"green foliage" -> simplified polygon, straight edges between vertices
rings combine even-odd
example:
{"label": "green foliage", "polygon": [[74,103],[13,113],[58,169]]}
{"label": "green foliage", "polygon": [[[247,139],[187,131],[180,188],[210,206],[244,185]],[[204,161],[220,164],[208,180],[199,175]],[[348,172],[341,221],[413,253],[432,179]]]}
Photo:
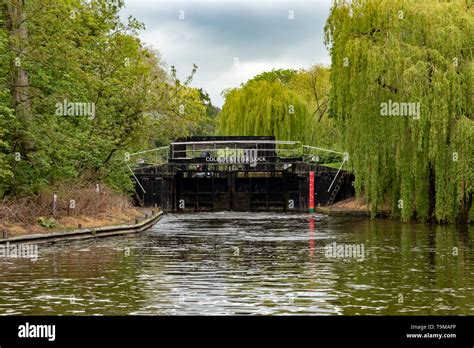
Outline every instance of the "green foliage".
{"label": "green foliage", "polygon": [[224,135],[273,135],[280,140],[297,140],[308,145],[316,145],[324,147],[337,147],[338,137],[332,121],[327,116],[327,108],[329,88],[329,72],[327,68],[316,66],[306,71],[284,70],[275,70],[257,75],[240,88],[231,89],[225,92],[225,103],[218,119],[218,133]]}
{"label": "green foliage", "polygon": [[161,103],[160,108],[147,114],[147,119],[148,129],[143,129],[144,133],[142,134],[153,140],[152,146],[160,146],[168,144],[175,139],[201,133],[206,122],[210,122],[206,112],[206,106],[203,101],[199,90],[183,85],[173,85],[167,92],[169,98],[163,98]]}
{"label": "green foliage", "polygon": [[[4,189],[1,184],[1,183],[10,180],[13,174],[11,170],[10,163],[9,143],[6,140],[9,124],[12,120],[12,111],[9,107],[9,100],[10,96],[6,87],[6,81],[5,77],[7,74],[8,65],[6,64],[8,55],[7,44],[7,38],[5,30],[0,30],[0,195],[2,197]],[[3,24],[4,18],[0,15],[0,24]]]}
{"label": "green foliage", "polygon": [[310,135],[307,131],[306,125],[310,123],[310,115],[304,102],[298,94],[285,87],[282,83],[277,81],[271,82],[264,80],[250,82],[241,89],[234,89],[226,93],[226,100],[219,121],[219,130],[222,134],[231,135],[274,135],[277,139],[286,140],[291,140],[300,139],[304,141],[309,139]]}
{"label": "green foliage", "polygon": [[[35,194],[49,186],[67,182],[85,184],[103,182],[120,191],[129,191],[133,189],[130,173],[124,161],[124,153],[146,149],[161,143],[167,143],[176,137],[200,131],[201,120],[206,119],[206,106],[198,89],[189,87],[194,71],[182,84],[176,77],[175,71],[166,73],[158,53],[144,47],[138,38],[138,33],[144,26],[133,18],[120,20],[120,2],[105,1],[57,0],[32,1],[8,0],[0,5],[0,76],[8,77],[0,81],[0,194],[23,195]],[[16,6],[25,17],[26,33],[19,41],[17,30],[6,25],[4,19],[9,16],[8,4]],[[28,101],[21,110],[12,96],[18,88],[11,82],[20,70],[27,72],[28,84],[21,92],[27,95]],[[58,112],[59,105],[73,103],[86,103],[94,106],[95,115],[71,115]],[[15,67],[16,54],[12,47],[21,48],[21,66]],[[21,156],[21,160],[15,161],[17,151]]]}
{"label": "green foliage", "polygon": [[56,220],[54,218],[50,217],[39,217],[38,220],[39,225],[43,227],[49,228],[53,228],[57,226],[58,224]]}
{"label": "green foliage", "polygon": [[287,84],[291,82],[292,79],[296,76],[298,72],[296,70],[292,69],[279,69],[275,70],[275,69],[269,72],[264,72],[262,73],[257,75],[250,80],[248,81],[264,81],[273,82],[278,81],[284,83],[282,84]]}
{"label": "green foliage", "polygon": [[[414,217],[424,220],[430,219],[451,222],[465,209],[468,201],[472,201],[473,187],[473,114],[472,110],[474,26],[473,8],[464,0],[445,1],[371,0],[358,0],[347,4],[341,1],[334,2],[326,27],[326,38],[332,56],[331,79],[330,114],[336,119],[341,130],[345,148],[350,153],[356,179],[356,192],[365,194],[374,212],[388,199],[404,221]],[[404,103],[420,103],[420,119],[403,116],[381,116],[381,104],[390,101]]]}
{"label": "green foliage", "polygon": [[198,131],[196,133],[200,135],[210,135],[214,134],[216,130],[217,116],[221,110],[216,106],[212,104],[210,97],[208,93],[202,89],[199,89],[200,98],[206,109],[206,115],[204,120],[200,123]]}

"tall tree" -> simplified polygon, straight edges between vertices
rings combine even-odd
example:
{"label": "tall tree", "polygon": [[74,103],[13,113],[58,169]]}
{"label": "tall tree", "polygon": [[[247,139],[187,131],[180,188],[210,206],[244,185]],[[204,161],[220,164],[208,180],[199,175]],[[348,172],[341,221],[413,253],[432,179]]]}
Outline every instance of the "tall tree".
{"label": "tall tree", "polygon": [[[406,220],[415,217],[425,220],[454,221],[459,214],[466,213],[468,203],[472,205],[472,194],[474,189],[473,154],[473,72],[474,23],[473,8],[466,0],[441,1],[423,0],[419,1],[399,0],[359,0],[355,1],[335,1],[326,25],[326,41],[332,53],[330,113],[336,119],[343,134],[344,147],[349,151],[356,178],[356,192],[365,193],[374,213],[387,199],[391,202],[394,212]],[[416,113],[401,112],[408,105],[415,107]],[[387,108],[391,109],[397,116],[387,116]]]}
{"label": "tall tree", "polygon": [[[0,169],[0,194],[33,194],[54,185],[65,182],[78,183],[104,182],[120,190],[133,189],[129,171],[124,161],[124,154],[149,146],[150,129],[155,130],[159,138],[165,131],[167,136],[183,127],[192,131],[198,128],[200,119],[205,116],[205,109],[198,90],[188,86],[190,79],[182,83],[172,73],[167,73],[158,53],[146,48],[138,37],[138,32],[145,26],[131,17],[123,21],[119,14],[124,2],[107,0],[45,0],[39,1],[3,0],[0,15],[0,55],[7,58],[8,66],[1,60],[0,69],[10,78],[0,84],[0,107],[0,164],[6,163]],[[156,118],[150,115],[159,115],[167,119],[168,129]],[[2,94],[4,86],[10,93],[10,99]],[[9,105],[15,111],[11,116]]]}
{"label": "tall tree", "polygon": [[338,147],[338,140],[337,131],[328,117],[327,110],[329,87],[329,69],[319,66],[306,70],[281,69],[261,73],[250,80],[239,88],[232,89],[225,92],[225,103],[218,119],[218,130],[220,134],[229,135],[272,135],[281,140],[298,140],[307,145],[315,145],[332,148]]}
{"label": "tall tree", "polygon": [[12,108],[14,109],[16,119],[19,123],[19,128],[15,133],[14,150],[19,150],[24,153],[29,151],[32,145],[28,130],[31,122],[32,116],[29,97],[29,82],[28,73],[25,68],[24,59],[28,54],[29,39],[26,12],[26,0],[10,0],[2,2],[2,9],[4,14],[10,53],[9,59],[11,68],[10,70],[8,86],[12,96]]}
{"label": "tall tree", "polygon": [[[13,113],[11,107],[11,97],[7,85],[6,77],[10,68],[9,59],[8,41],[7,32],[4,30],[0,30],[0,197],[3,196],[4,190],[2,183],[11,179],[12,174],[9,157],[11,158],[10,149],[10,145],[6,140],[7,133],[11,125]],[[0,10],[0,25],[6,21]]]}

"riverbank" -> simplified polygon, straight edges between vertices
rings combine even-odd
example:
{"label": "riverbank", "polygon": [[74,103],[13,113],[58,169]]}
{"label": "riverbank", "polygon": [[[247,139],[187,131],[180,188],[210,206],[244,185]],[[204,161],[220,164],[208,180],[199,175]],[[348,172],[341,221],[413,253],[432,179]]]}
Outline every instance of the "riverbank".
{"label": "riverbank", "polygon": [[[338,202],[329,206],[319,206],[315,208],[316,212],[332,216],[364,217],[370,217],[371,215],[370,208],[364,198],[359,199],[359,200],[354,197]],[[377,212],[375,217],[379,217],[383,218],[391,216],[391,212],[387,205],[385,205],[382,210]]]}
{"label": "riverbank", "polygon": [[101,227],[85,228],[74,229],[48,233],[30,234],[15,237],[7,236],[0,236],[0,242],[6,243],[8,249],[10,245],[21,244],[25,243],[32,244],[57,243],[57,242],[77,240],[91,239],[113,236],[138,233],[145,231],[154,225],[162,217],[163,213],[152,210],[149,214],[145,214],[143,219],[135,218],[134,222],[126,224]]}
{"label": "riverbank", "polygon": [[134,207],[129,197],[115,192],[102,186],[98,191],[94,186],[87,188],[57,188],[54,194],[50,192],[45,192],[33,197],[28,197],[5,200],[0,203],[0,239],[4,235],[11,237],[16,237],[34,234],[47,234],[76,229],[89,229],[135,223],[136,219],[141,219],[147,214],[151,217],[151,209],[146,209]]}
{"label": "riverbank", "polygon": [[[8,237],[16,237],[37,234],[49,234],[81,228],[89,229],[130,224],[134,223],[136,219],[142,219],[146,215],[151,216],[151,210],[134,207],[129,207],[125,208],[121,207],[115,207],[93,216],[84,215],[82,216],[68,216],[55,219],[57,221],[57,225],[53,227],[44,227],[37,224],[15,224],[2,222],[0,225],[0,231],[5,231]],[[2,237],[0,232],[0,237]]]}

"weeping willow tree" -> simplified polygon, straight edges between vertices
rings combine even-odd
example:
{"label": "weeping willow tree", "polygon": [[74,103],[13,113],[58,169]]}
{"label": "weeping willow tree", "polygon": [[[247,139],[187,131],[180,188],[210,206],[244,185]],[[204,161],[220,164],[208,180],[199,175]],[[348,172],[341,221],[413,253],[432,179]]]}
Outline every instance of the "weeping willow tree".
{"label": "weeping willow tree", "polygon": [[[356,178],[355,186],[357,194],[365,194],[374,214],[387,200],[392,206],[392,211],[406,220],[415,217],[422,220],[434,219],[440,222],[454,222],[457,217],[469,215],[473,221],[472,201],[474,179],[473,110],[473,78],[474,20],[472,4],[464,0],[441,1],[375,0],[356,0],[352,1],[335,1],[326,24],[326,42],[330,48],[332,61],[331,78],[330,114],[336,119],[342,133],[344,147],[349,151]],[[406,113],[406,105],[415,107],[419,112]]]}
{"label": "weeping willow tree", "polygon": [[226,91],[224,106],[218,118],[218,132],[222,135],[272,135],[281,140],[298,140],[305,144],[326,146],[330,143],[334,143],[334,128],[327,116],[329,85],[329,73],[327,68],[317,66],[307,71],[297,71],[289,69],[265,72],[256,76],[241,87]]}
{"label": "weeping willow tree", "polygon": [[334,120],[328,116],[328,112],[330,85],[329,79],[330,71],[327,67],[316,65],[307,70],[301,70],[293,77],[289,83],[289,88],[295,91],[303,97],[312,116],[311,123],[307,125],[309,131],[311,131],[311,137],[306,144],[331,149],[343,150],[340,144],[340,135],[338,129],[335,127]]}

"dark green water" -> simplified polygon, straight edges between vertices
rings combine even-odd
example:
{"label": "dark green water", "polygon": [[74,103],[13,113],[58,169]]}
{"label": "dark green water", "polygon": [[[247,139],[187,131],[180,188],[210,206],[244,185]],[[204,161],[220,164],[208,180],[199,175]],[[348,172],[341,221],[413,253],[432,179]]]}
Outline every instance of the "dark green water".
{"label": "dark green water", "polygon": [[[114,237],[106,239],[58,244],[54,246],[40,246],[38,260],[0,258],[0,314],[57,315],[85,315],[158,314],[166,315],[217,314],[304,314],[327,315],[381,314],[388,315],[425,315],[474,314],[474,229],[451,226],[434,226],[419,224],[402,224],[395,221],[336,218],[315,214],[287,215],[264,213],[225,213],[169,215],[147,232],[134,237]],[[326,246],[336,246],[336,252],[329,252]]]}

